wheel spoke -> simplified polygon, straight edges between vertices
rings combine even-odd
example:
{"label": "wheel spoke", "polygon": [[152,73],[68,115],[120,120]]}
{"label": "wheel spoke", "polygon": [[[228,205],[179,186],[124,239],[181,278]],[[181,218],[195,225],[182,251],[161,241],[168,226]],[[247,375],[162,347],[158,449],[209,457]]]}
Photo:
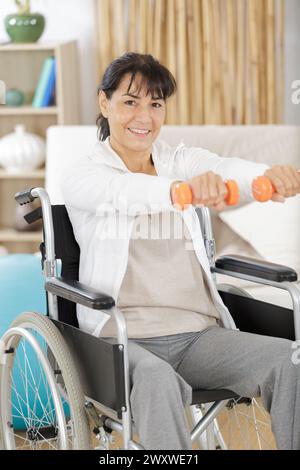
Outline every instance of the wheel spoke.
{"label": "wheel spoke", "polygon": [[249,403],[245,403],[242,398],[237,400],[231,400],[218,419],[219,430],[225,443],[229,449],[276,449],[275,440],[271,430],[271,424],[270,417],[267,412],[263,407],[260,399],[252,399]]}
{"label": "wheel spoke", "polygon": [[[31,383],[25,375],[24,371],[20,370],[20,374],[23,384],[26,384],[26,388],[25,392],[27,401],[25,401],[21,395],[17,391],[15,384],[14,385],[14,393],[18,400],[20,408],[19,412],[21,416],[29,427],[32,426],[33,420],[34,419],[41,422],[41,423],[45,423],[44,419],[48,419],[47,420],[46,424],[55,424],[55,419],[53,414],[54,410],[53,407],[48,410],[47,409],[50,403],[52,395],[49,392],[49,384],[46,385],[47,395],[48,399],[46,405],[44,404],[39,392],[40,387],[39,387],[42,377],[45,377],[45,373],[41,368],[40,362],[39,365],[40,372],[39,377],[39,381],[37,384],[35,379],[33,378],[34,384]],[[39,402],[43,410],[43,415],[41,419],[38,418],[35,411],[36,409],[37,400]],[[28,395],[29,390],[33,391],[34,397],[34,403],[30,411],[29,405],[30,406]],[[23,402],[27,409],[28,416],[26,418],[22,411],[20,400]],[[30,366],[30,374],[33,377],[33,373]],[[13,374],[11,374],[12,381],[14,382],[13,378]],[[26,358],[25,362],[28,363],[28,358]],[[24,355],[25,353],[25,348],[24,349]]]}

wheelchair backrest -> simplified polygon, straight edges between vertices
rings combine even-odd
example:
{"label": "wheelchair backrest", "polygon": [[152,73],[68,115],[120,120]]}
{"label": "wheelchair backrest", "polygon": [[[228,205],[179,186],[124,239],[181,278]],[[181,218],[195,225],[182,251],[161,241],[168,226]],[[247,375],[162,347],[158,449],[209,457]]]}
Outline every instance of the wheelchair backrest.
{"label": "wheelchair backrest", "polygon": [[[75,239],[72,226],[66,209],[64,205],[52,205],[53,228],[54,232],[55,248],[56,259],[60,259],[62,261],[61,276],[68,280],[79,280],[79,265],[80,249]],[[78,327],[78,324],[76,312],[76,304],[66,299],[58,298],[58,317],[60,321]],[[44,242],[40,246],[43,262],[45,258]]]}

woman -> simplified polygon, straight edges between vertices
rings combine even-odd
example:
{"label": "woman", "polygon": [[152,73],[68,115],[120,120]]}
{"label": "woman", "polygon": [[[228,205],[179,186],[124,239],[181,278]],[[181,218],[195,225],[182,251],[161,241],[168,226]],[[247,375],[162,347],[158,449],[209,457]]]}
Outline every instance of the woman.
{"label": "woman", "polygon": [[[237,330],[213,283],[196,212],[193,206],[181,210],[176,204],[176,185],[186,182],[192,190],[193,205],[202,204],[220,211],[225,207],[226,186],[223,181],[229,178],[238,181],[242,202],[252,201],[251,184],[254,178],[263,174],[269,177],[276,189],[273,201],[280,202],[300,192],[300,177],[295,169],[287,166],[270,167],[235,158],[221,158],[201,148],[173,147],[156,140],[165,118],[167,99],[176,91],[176,83],[170,72],[150,55],[128,53],[110,63],[99,89],[100,115],[98,119],[100,139],[93,154],[84,158],[70,170],[63,182],[63,191],[66,205],[81,252],[80,265],[80,281],[112,295],[126,318],[129,341],[128,350],[132,385],[130,399],[132,414],[142,445],[147,449],[191,449],[191,443],[184,407],[191,402],[192,388],[224,388],[246,397],[261,395],[266,409],[270,412],[278,447],[282,449],[300,449],[299,393],[300,387],[300,369],[291,362],[291,341],[244,333]],[[112,337],[116,334],[115,326],[106,315],[78,305],[78,320],[81,328],[97,336]]]}

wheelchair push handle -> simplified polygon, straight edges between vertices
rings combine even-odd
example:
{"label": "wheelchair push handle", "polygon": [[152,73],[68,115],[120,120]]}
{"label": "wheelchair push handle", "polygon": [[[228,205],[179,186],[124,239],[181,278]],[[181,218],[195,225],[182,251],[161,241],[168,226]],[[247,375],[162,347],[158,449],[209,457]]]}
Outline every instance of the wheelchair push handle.
{"label": "wheelchair push handle", "polygon": [[19,203],[17,204],[23,205],[32,202],[38,196],[33,196],[31,192],[34,188],[29,188],[15,194],[15,200]]}
{"label": "wheelchair push handle", "polygon": [[265,176],[260,176],[253,180],[252,187],[253,198],[259,202],[266,202],[270,200],[275,192],[276,192],[276,188],[275,187],[269,178]]}
{"label": "wheelchair push handle", "polygon": [[[188,206],[192,204],[193,196],[192,190],[188,183],[181,182],[174,185],[172,192],[172,198],[173,204],[179,206],[180,209],[183,210]],[[227,193],[225,197],[225,201],[227,206],[236,205],[239,201],[239,196],[240,198],[239,189],[237,183],[233,180],[227,180],[223,183],[225,183],[227,189]]]}

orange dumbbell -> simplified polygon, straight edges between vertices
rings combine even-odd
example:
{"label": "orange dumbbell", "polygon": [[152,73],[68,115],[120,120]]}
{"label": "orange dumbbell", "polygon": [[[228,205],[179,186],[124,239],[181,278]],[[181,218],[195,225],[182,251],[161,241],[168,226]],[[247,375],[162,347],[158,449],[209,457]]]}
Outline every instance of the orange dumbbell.
{"label": "orange dumbbell", "polygon": [[[191,188],[187,183],[182,182],[175,185],[173,192],[173,203],[179,206],[182,210],[188,206],[192,204],[193,196]],[[226,205],[230,206],[235,205],[239,202],[239,196],[240,198],[239,189],[237,183],[233,180],[226,180],[225,184],[227,188],[227,194],[225,198]]]}
{"label": "orange dumbbell", "polygon": [[260,176],[255,179],[254,180],[252,184],[252,191],[254,199],[255,199],[260,202],[265,202],[270,200],[275,191],[276,191],[274,186],[269,178],[265,176]]}
{"label": "orange dumbbell", "polygon": [[275,192],[276,192],[276,189],[271,181],[268,177],[264,176],[259,176],[253,181],[252,186],[253,198],[260,202],[265,202],[270,200]]}

